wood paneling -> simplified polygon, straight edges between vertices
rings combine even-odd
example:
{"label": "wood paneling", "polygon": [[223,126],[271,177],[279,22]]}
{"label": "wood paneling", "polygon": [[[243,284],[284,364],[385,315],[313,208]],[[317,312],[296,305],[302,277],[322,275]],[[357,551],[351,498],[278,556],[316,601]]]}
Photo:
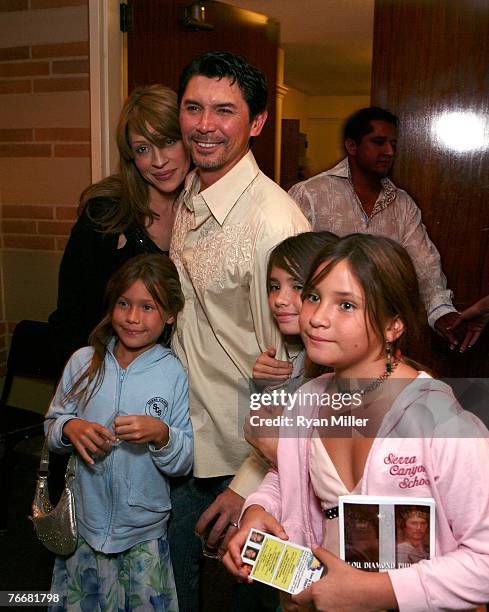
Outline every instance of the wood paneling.
{"label": "wood paneling", "polygon": [[272,178],[274,169],[275,112],[275,99],[278,39],[279,33],[278,24],[255,13],[210,0],[205,3],[207,20],[215,27],[211,30],[192,31],[182,26],[181,21],[184,7],[191,5],[191,0],[134,0],[130,3],[131,25],[128,37],[128,77],[129,91],[138,85],[160,82],[177,90],[180,71],[197,54],[209,51],[228,51],[246,56],[249,62],[263,70],[267,77],[269,96],[268,110],[269,116],[264,130],[253,146],[253,151],[262,170]]}
{"label": "wood paneling", "polygon": [[[372,85],[372,103],[389,109],[400,117],[400,135],[394,177],[396,184],[404,188],[413,196],[420,208],[430,235],[440,252],[449,287],[454,290],[456,306],[464,308],[489,291],[489,7],[486,0],[376,0],[375,15]],[[417,354],[444,375],[489,375],[489,334],[485,333],[478,346],[466,355],[450,354],[445,345],[427,332]],[[444,132],[437,131],[437,123],[442,117],[448,122]],[[472,135],[471,121],[475,122],[475,131]]]}

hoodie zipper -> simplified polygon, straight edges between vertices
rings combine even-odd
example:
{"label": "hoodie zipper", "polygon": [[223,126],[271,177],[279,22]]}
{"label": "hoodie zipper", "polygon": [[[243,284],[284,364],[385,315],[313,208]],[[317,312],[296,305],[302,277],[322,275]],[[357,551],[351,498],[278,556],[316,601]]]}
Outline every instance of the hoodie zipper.
{"label": "hoodie zipper", "polygon": [[[113,484],[114,480],[113,476],[114,466],[114,454],[117,449],[117,446],[113,446],[109,459],[110,460],[109,469],[109,479],[108,484],[111,502],[110,510],[104,543],[103,542],[102,548],[104,547],[109,536],[115,505],[115,493],[113,489]],[[114,418],[119,415],[122,392],[122,387],[127,371],[126,369],[120,368],[118,379],[117,392],[117,399],[116,410]]]}

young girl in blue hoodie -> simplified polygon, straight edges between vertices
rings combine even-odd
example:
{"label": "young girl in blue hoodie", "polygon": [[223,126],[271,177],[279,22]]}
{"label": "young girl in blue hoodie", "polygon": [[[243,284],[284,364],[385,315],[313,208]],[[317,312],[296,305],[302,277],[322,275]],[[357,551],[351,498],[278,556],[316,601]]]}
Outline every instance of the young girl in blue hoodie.
{"label": "young girl in blue hoodie", "polygon": [[62,453],[76,452],[76,474],[74,484],[78,533],[77,548],[71,556],[56,558],[51,592],[60,594],[60,603],[52,610],[141,610],[178,611],[178,606],[166,535],[170,511],[169,476],[185,476],[191,469],[193,452],[192,431],[188,413],[187,380],[184,370],[170,349],[158,343],[166,324],[175,323],[184,302],[177,271],[170,259],[162,255],[141,255],[127,262],[110,280],[107,287],[107,314],[90,335],[90,345],[75,352],[68,362],[46,417],[46,432],[50,450]]}

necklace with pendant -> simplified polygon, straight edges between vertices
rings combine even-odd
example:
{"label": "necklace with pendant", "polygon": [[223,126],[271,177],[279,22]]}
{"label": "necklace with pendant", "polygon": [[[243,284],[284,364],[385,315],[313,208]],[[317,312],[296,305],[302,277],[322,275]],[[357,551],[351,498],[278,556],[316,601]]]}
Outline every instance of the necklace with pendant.
{"label": "necklace with pendant", "polygon": [[352,395],[357,394],[363,396],[368,393],[377,389],[383,382],[389,378],[400,363],[400,358],[389,363],[390,367],[385,370],[381,375],[364,388],[356,388],[347,392]]}

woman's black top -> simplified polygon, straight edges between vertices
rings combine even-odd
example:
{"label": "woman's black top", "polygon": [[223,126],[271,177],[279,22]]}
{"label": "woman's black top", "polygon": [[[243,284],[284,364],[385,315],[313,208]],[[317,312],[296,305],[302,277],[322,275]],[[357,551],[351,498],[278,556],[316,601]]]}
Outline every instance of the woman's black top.
{"label": "woman's black top", "polygon": [[69,357],[76,349],[87,345],[90,332],[100,321],[104,314],[104,295],[107,282],[112,274],[131,258],[141,253],[165,253],[148,236],[143,228],[135,225],[128,227],[124,233],[126,240],[125,246],[118,249],[119,233],[103,233],[97,230],[97,224],[89,218],[86,211],[89,206],[91,216],[95,219],[117,203],[108,198],[94,198],[89,202],[73,227],[61,261],[59,274],[57,308],[49,317],[52,339],[60,371]]}

